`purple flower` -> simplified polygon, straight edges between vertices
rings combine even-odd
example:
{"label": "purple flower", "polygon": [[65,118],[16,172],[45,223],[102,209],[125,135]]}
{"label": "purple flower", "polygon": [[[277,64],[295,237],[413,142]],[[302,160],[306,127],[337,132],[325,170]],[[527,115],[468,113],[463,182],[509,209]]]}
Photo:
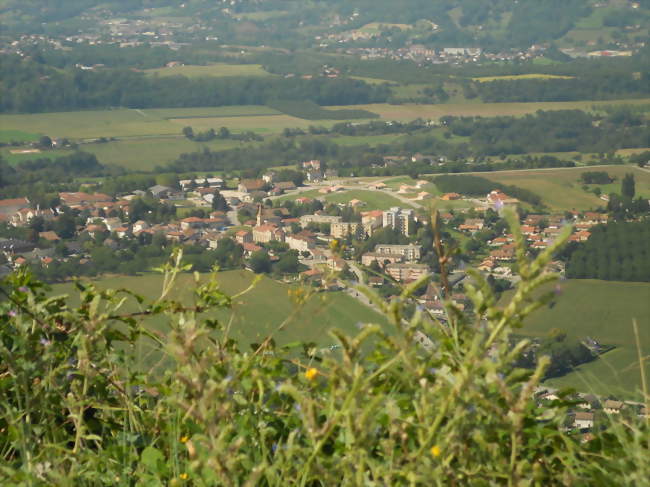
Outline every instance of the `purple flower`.
{"label": "purple flower", "polygon": [[46,347],[47,345],[48,347],[51,343],[51,341],[43,337],[39,340],[39,342],[40,344]]}
{"label": "purple flower", "polygon": [[296,403],[295,405],[294,403],[294,409],[298,412],[302,411],[301,410],[301,408],[300,404]]}
{"label": "purple flower", "polygon": [[8,313],[9,317],[16,317],[18,313],[14,310],[10,310]]}
{"label": "purple flower", "polygon": [[26,293],[30,290],[25,286],[22,286],[18,288],[19,291],[25,293]]}

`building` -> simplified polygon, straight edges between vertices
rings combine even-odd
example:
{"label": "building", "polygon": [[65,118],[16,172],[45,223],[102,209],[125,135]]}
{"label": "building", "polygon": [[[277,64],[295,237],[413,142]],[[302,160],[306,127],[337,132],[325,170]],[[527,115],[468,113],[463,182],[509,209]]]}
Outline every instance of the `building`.
{"label": "building", "polygon": [[606,413],[611,414],[619,414],[623,408],[624,407],[624,403],[620,401],[612,400],[606,400],[603,405],[603,409]]}
{"label": "building", "polygon": [[386,263],[391,264],[402,263],[404,259],[403,256],[395,254],[386,254],[375,252],[368,252],[363,254],[361,258],[361,263],[365,266],[370,266],[373,262],[377,262],[382,268]]}
{"label": "building", "polygon": [[414,281],[425,275],[429,272],[428,266],[424,264],[404,263],[396,263],[394,264],[388,264],[385,269],[388,274],[394,279],[399,282],[403,282]]}
{"label": "building", "polygon": [[371,232],[366,232],[366,226],[361,223],[357,222],[337,222],[331,224],[331,228],[330,233],[332,237],[337,238],[345,238],[349,236],[359,239],[364,238],[367,233],[372,233],[372,229],[369,225],[367,229]]}
{"label": "building", "polygon": [[391,255],[399,255],[403,257],[405,261],[410,262],[419,260],[421,257],[421,246],[412,244],[406,245],[377,244],[375,247],[375,253]]}
{"label": "building", "polygon": [[410,210],[402,209],[398,207],[393,207],[389,210],[383,212],[382,219],[382,226],[392,228],[407,236],[413,232],[414,226],[414,211]]}
{"label": "building", "polygon": [[316,245],[313,239],[303,235],[295,234],[293,235],[288,235],[285,237],[285,241],[289,246],[290,249],[296,250],[300,252],[309,252]]}
{"label": "building", "polygon": [[247,243],[252,243],[253,241],[253,237],[251,232],[247,230],[241,230],[235,233],[235,239],[238,243],[242,244]]}
{"label": "building", "polygon": [[31,204],[27,198],[15,198],[13,199],[4,199],[0,200],[0,214],[5,215],[11,215],[17,212],[22,209],[29,208]]}
{"label": "building", "polygon": [[369,225],[373,228],[377,228],[382,226],[383,220],[383,211],[379,210],[373,210],[371,211],[361,212],[362,220],[363,225]]}
{"label": "building", "polygon": [[573,427],[581,430],[584,429],[589,429],[593,428],[594,424],[594,414],[590,412],[575,412],[574,418]]}
{"label": "building", "polygon": [[267,224],[265,225],[255,226],[252,231],[253,237],[253,241],[256,243],[266,243],[272,241],[276,241],[285,242],[285,234],[283,230],[279,228],[274,225]]}
{"label": "building", "polygon": [[238,186],[238,191],[245,194],[252,193],[258,191],[263,191],[267,183],[262,179],[242,179]]}
{"label": "building", "polygon": [[302,215],[300,218],[300,224],[304,229],[309,223],[324,224],[322,223],[329,224],[338,223],[342,221],[342,216],[333,216],[327,215],[313,214],[311,215]]}

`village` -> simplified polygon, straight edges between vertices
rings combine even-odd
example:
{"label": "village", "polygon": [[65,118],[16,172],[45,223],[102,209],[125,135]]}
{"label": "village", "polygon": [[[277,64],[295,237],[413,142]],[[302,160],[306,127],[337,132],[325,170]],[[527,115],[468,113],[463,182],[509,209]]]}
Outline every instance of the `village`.
{"label": "village", "polygon": [[[388,299],[399,293],[398,289],[430,274],[434,279],[417,295],[414,305],[435,319],[445,321],[446,312],[445,299],[439,282],[437,258],[432,248],[431,209],[437,206],[443,239],[463,246],[462,254],[448,270],[454,290],[450,298],[458,309],[471,311],[471,303],[461,289],[467,265],[476,268],[505,290],[518,281],[514,239],[501,215],[506,208],[520,209],[521,230],[532,253],[547,249],[566,225],[573,225],[572,242],[586,242],[593,226],[608,222],[608,214],[593,211],[540,214],[522,210],[522,203],[497,188],[481,198],[451,192],[432,196],[431,180],[424,179],[402,184],[394,178],[339,178],[318,160],[305,161],[291,172],[301,172],[305,182],[298,186],[292,181],[277,179],[288,172],[268,170],[261,178],[226,181],[219,177],[197,177],[179,180],[175,185],[157,185],[113,197],[101,192],[101,185],[82,192],[59,192],[57,204],[49,208],[35,207],[28,196],[0,201],[0,219],[4,228],[0,246],[3,253],[3,275],[23,266],[44,269],[68,263],[79,269],[92,264],[92,245],[117,254],[135,243],[159,242],[162,246],[189,246],[213,252],[225,244],[241,256],[241,264],[251,271],[269,273],[285,282],[303,282],[325,291],[342,289],[369,307],[373,305],[346,283],[357,283],[369,286]],[[603,413],[617,414],[623,411],[648,416],[639,404],[580,395],[580,404],[570,410],[566,426],[588,435]],[[343,203],[334,203],[327,198],[367,192],[400,204],[386,209],[368,208],[368,203],[353,197]],[[560,398],[550,389],[536,392],[541,402]],[[29,230],[29,238],[10,238],[11,230]],[[565,263],[555,259],[550,269],[563,275]],[[432,345],[424,334],[419,340],[422,345]]]}

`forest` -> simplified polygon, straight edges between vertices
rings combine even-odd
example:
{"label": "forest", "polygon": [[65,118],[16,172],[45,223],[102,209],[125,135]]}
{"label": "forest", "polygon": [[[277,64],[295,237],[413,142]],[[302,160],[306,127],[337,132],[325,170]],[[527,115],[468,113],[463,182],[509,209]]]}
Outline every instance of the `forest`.
{"label": "forest", "polygon": [[296,100],[310,100],[319,105],[348,105],[384,102],[391,93],[386,85],[371,85],[359,80],[319,78],[308,80],[297,78],[249,78],[244,77],[212,78],[208,77],[191,79],[183,76],[153,77],[126,69],[108,69],[96,71],[83,71],[76,69],[57,70],[13,55],[1,55],[0,60],[3,66],[3,76],[0,84],[3,94],[0,104],[0,112],[31,112],[64,111],[93,108],[124,107],[136,108],[244,105],[264,105],[269,102],[290,96]]}

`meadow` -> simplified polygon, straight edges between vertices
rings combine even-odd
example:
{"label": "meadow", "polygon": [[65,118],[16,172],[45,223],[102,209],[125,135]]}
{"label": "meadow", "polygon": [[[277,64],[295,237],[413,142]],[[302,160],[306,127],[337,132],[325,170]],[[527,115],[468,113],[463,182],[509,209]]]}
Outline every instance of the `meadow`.
{"label": "meadow", "polygon": [[158,68],[145,70],[148,75],[165,77],[168,76],[184,76],[189,78],[206,77],[233,77],[244,76],[248,77],[255,76],[276,76],[264,70],[262,66],[258,64],[238,64],[216,63],[203,66],[201,65],[188,65]]}
{"label": "meadow", "polygon": [[[277,343],[281,344],[295,341],[314,342],[321,346],[328,346],[334,343],[327,333],[329,329],[336,327],[350,334],[358,333],[358,323],[378,323],[386,326],[385,318],[342,292],[323,292],[315,294],[303,307],[296,306],[287,292],[297,286],[278,282],[263,276],[251,291],[234,300],[232,310],[205,314],[227,323],[232,318],[229,334],[243,345],[260,341],[272,334]],[[102,278],[93,282],[101,289],[126,288],[137,292],[148,298],[154,298],[159,295],[162,284],[162,274],[145,274],[140,276],[122,276]],[[225,293],[233,295],[247,289],[253,281],[254,274],[244,270],[232,270],[218,273],[218,282]],[[193,279],[192,274],[180,274],[171,297],[187,304],[191,302]],[[75,297],[74,283],[52,285],[52,295],[68,295]],[[153,321],[150,326],[161,331],[167,331],[167,324]],[[134,311],[138,309],[136,303],[130,299],[127,309]],[[72,297],[71,304],[78,304]]]}
{"label": "meadow", "polygon": [[502,171],[476,174],[487,179],[504,184],[517,186],[534,192],[543,198],[544,203],[550,208],[556,210],[586,210],[606,205],[605,202],[592,193],[588,193],[582,189],[583,184],[579,178],[582,173],[592,171],[605,171],[611,176],[616,177],[616,181],[608,185],[589,185],[590,188],[600,187],[604,195],[613,192],[620,193],[620,181],[627,172],[635,175],[637,195],[650,197],[650,173],[635,166],[625,165],[612,165],[610,166],[598,166],[575,168],[563,168],[544,170]]}
{"label": "meadow", "polygon": [[[522,333],[533,337],[546,337],[554,327],[563,331],[570,337],[581,339],[590,337],[605,345],[612,345],[617,347],[593,362],[581,366],[575,371],[563,377],[548,382],[553,385],[574,387],[579,390],[607,396],[624,393],[629,396],[640,386],[640,372],[632,321],[637,318],[640,334],[640,346],[646,356],[650,348],[649,308],[650,298],[650,283],[600,281],[596,280],[560,280],[559,295],[553,303],[536,311],[525,320]],[[650,375],[650,362],[646,362],[646,370]]]}
{"label": "meadow", "polygon": [[567,76],[544,74],[535,74],[532,73],[528,74],[514,75],[492,76],[477,77],[471,78],[475,81],[481,82],[487,82],[505,80],[514,80],[537,79],[573,79],[573,76]]}

